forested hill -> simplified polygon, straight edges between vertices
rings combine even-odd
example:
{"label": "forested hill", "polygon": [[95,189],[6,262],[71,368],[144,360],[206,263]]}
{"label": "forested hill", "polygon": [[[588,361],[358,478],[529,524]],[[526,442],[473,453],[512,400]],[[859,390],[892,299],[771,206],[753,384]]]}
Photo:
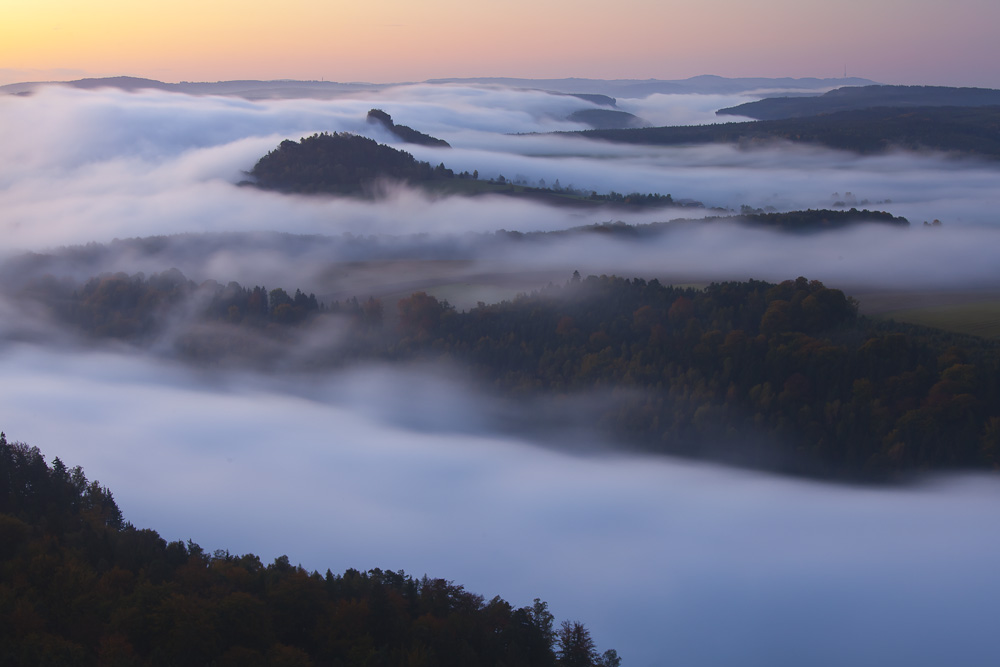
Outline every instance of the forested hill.
{"label": "forested hill", "polygon": [[453,178],[454,173],[442,164],[435,168],[426,162],[418,161],[409,153],[378,143],[371,139],[351,133],[316,134],[297,142],[286,140],[259,160],[250,172],[259,187],[289,192],[351,194],[361,192],[381,179],[415,184],[433,180]]}
{"label": "forested hill", "polygon": [[[325,305],[297,290],[294,299],[284,290],[215,285],[207,292],[188,283],[120,274],[78,286],[44,281],[23,290],[22,297],[46,304],[63,324],[97,339],[111,337],[163,349],[172,346],[177,357],[200,365],[245,363],[292,370],[298,327],[335,326],[339,336],[309,336],[332,341],[309,352],[307,370],[335,369],[349,363],[443,361],[460,365],[485,388],[517,403],[525,424],[542,423],[550,416],[539,407],[556,398],[571,406],[575,396],[600,399],[573,419],[629,449],[708,459],[799,475],[858,480],[885,480],[902,473],[952,469],[995,469],[1000,461],[1000,343],[857,316],[857,304],[840,291],[803,278],[775,285],[759,281],[717,283],[700,290],[665,286],[654,280],[591,276],[507,301],[461,312],[421,291],[386,308],[375,297]],[[182,327],[181,314],[196,318]]]}
{"label": "forested hill", "polygon": [[922,107],[972,107],[1000,105],[1000,90],[977,88],[964,88],[929,86],[862,86],[839,88],[818,96],[772,97],[718,110],[716,115],[736,115],[762,120],[794,118],[852,110],[869,109],[879,107],[903,108]]}
{"label": "forested hill", "polygon": [[799,118],[705,125],[609,130],[586,130],[569,134],[612,142],[648,145],[691,145],[715,143],[733,144],[745,148],[766,146],[780,141],[814,145],[864,154],[880,154],[896,149],[920,151],[934,151],[993,159],[1000,159],[1000,106],[940,107],[880,108],[843,111],[824,115]]}
{"label": "forested hill", "polygon": [[464,359],[486,382],[514,396],[535,397],[549,393],[604,392],[604,405],[591,415],[601,428],[648,451],[712,459],[796,474],[859,479],[884,479],[902,472],[967,468],[997,468],[1000,443],[1000,344],[933,330],[873,321],[857,316],[855,303],[838,290],[801,278],[775,285],[757,281],[714,284],[702,290],[667,287],[653,281],[591,276],[532,296],[457,313],[422,293],[399,302],[403,339],[394,349],[416,355]]}
{"label": "forested hill", "polygon": [[[493,195],[518,198],[555,206],[583,207],[593,209],[604,206],[627,207],[665,207],[675,204],[670,194],[601,194],[559,187],[557,178],[555,188],[535,187],[509,181],[503,176],[480,181],[478,171],[456,173],[441,163],[433,168],[429,163],[416,160],[411,154],[357,135],[346,133],[323,133],[304,138],[297,142],[286,140],[259,160],[249,173],[258,187],[292,193],[379,196],[381,183],[403,183],[421,188],[433,195],[459,195],[466,196]],[[384,122],[385,113],[371,110],[378,122]]]}
{"label": "forested hill", "polygon": [[557,628],[545,602],[536,599],[531,607],[516,608],[497,596],[489,601],[448,580],[410,577],[403,572],[349,569],[342,575],[306,571],[283,555],[266,566],[256,554],[236,555],[220,550],[209,555],[195,542],[167,542],[155,531],[126,524],[108,489],[88,480],[80,466],[70,469],[57,457],[48,465],[38,448],[8,440],[0,433],[0,667],[36,665],[108,666],[213,665],[220,667],[422,665],[465,667],[508,665],[547,667],[620,667],[614,649],[599,655],[585,625],[567,621]]}

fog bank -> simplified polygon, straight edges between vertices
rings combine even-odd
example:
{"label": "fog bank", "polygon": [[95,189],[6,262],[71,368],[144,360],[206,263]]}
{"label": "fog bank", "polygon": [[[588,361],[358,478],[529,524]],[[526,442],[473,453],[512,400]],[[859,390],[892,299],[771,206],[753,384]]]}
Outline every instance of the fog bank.
{"label": "fog bank", "polygon": [[8,438],[27,441],[109,485],[130,522],[158,529],[167,540],[191,538],[206,548],[258,553],[266,562],[284,553],[308,569],[387,568],[450,578],[489,598],[496,594],[522,606],[536,596],[548,600],[558,618],[584,619],[601,648],[615,647],[628,665],[838,664],[992,665],[1000,658],[991,627],[1000,608],[998,484],[992,477],[943,478],[909,489],[866,489],[812,484],[702,465],[646,457],[572,456],[501,436],[476,426],[485,407],[469,388],[438,378],[433,385],[434,402],[413,402],[413,391],[427,381],[404,370],[377,369],[289,384],[242,373],[211,377],[127,356],[104,353],[67,354],[8,344],[0,357],[0,403]]}
{"label": "fog bank", "polygon": [[[615,647],[628,665],[994,665],[1000,663],[993,627],[1000,608],[998,498],[1000,485],[994,477],[945,477],[909,488],[879,489],[821,485],[660,458],[581,454],[579,433],[570,431],[541,442],[496,425],[513,414],[439,368],[367,368],[316,377],[184,368],[120,347],[84,350],[36,309],[0,298],[0,428],[108,484],[130,522],[213,549],[258,553],[266,562],[283,553],[309,569],[385,568],[452,579],[470,590],[523,605],[540,596],[560,619],[583,620],[601,648]],[[1000,168],[993,164],[902,153],[870,158],[791,145],[747,152],[728,146],[662,148],[618,145],[529,133],[579,129],[563,117],[586,104],[577,98],[489,86],[406,86],[329,100],[260,100],[49,88],[28,97],[0,97],[0,262],[26,251],[54,253],[37,272],[81,280],[104,271],[156,273],[177,267],[190,278],[305,290],[326,299],[384,294],[387,310],[398,295],[425,288],[465,306],[583,274],[613,273],[675,282],[793,278],[801,274],[842,288],[998,289]],[[324,131],[360,132],[388,142],[364,117],[375,106],[397,121],[451,142],[451,150],[402,146],[420,159],[494,176],[580,189],[668,193],[716,207],[826,208],[841,202],[907,216],[916,228],[902,231],[873,225],[815,235],[793,236],[719,223],[669,226],[663,235],[632,241],[605,234],[579,233],[519,241],[494,231],[543,232],[620,220],[633,224],[725,213],[697,208],[586,211],[494,197],[437,199],[391,186],[384,201],[284,195],[237,186],[258,158],[285,140]],[[660,95],[619,101],[620,108],[662,122],[695,122],[733,99]],[[23,264],[6,263],[4,281],[30,277]]]}
{"label": "fog bank", "polygon": [[[745,152],[729,146],[667,148],[624,146],[557,136],[511,136],[506,133],[575,128],[550,118],[582,100],[536,92],[440,86],[414,86],[373,95],[329,100],[257,101],[151,92],[94,91],[48,88],[30,97],[0,97],[0,227],[11,251],[129,237],[188,232],[277,230],[297,233],[370,234],[489,232],[500,228],[524,231],[548,230],[601,221],[590,214],[518,202],[434,199],[403,191],[383,202],[285,196],[234,186],[262,155],[282,141],[322,131],[362,132],[389,141],[363,119],[369,107],[385,107],[397,121],[451,141],[453,150],[399,145],[421,159],[463,170],[479,170],[483,178],[498,176],[589,191],[656,192],[699,201],[710,207],[770,206],[779,210],[831,207],[839,200],[903,215],[918,223],[939,218],[949,225],[995,225],[1000,204],[1000,171],[991,165],[904,154],[865,158],[798,146]],[[653,221],[648,213],[618,216],[632,223]]]}

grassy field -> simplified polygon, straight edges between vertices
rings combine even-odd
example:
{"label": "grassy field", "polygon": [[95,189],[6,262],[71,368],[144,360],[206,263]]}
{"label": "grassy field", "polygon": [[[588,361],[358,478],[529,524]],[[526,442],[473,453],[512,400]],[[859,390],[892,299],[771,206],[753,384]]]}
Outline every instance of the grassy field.
{"label": "grassy field", "polygon": [[1000,300],[990,300],[977,302],[902,309],[881,313],[881,317],[909,323],[988,338],[1000,338]]}

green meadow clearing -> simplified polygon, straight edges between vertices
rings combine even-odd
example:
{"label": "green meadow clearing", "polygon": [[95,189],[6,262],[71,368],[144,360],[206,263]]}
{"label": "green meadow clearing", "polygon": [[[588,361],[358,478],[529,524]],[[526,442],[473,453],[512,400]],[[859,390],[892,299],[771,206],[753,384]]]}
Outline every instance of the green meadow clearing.
{"label": "green meadow clearing", "polygon": [[913,324],[943,329],[949,331],[987,338],[1000,338],[1000,299],[976,302],[901,309],[882,313],[880,317]]}

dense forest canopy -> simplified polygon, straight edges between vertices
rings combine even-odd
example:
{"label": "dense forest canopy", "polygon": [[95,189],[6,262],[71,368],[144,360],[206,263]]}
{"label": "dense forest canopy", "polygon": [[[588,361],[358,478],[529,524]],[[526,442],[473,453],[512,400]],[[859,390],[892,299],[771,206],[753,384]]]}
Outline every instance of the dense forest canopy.
{"label": "dense forest canopy", "polygon": [[[198,286],[172,272],[153,276],[105,275],[80,286],[52,280],[32,283],[21,296],[48,305],[54,317],[95,339],[111,337],[143,345],[166,338],[177,356],[199,364],[280,362],[282,348],[295,345],[297,328],[335,326],[339,334],[310,353],[307,366],[311,371],[364,362],[446,361],[459,364],[491,391],[524,404],[529,415],[533,401],[545,396],[601,396],[599,406],[579,418],[614,440],[644,451],[712,459],[795,474],[854,479],[884,479],[900,473],[942,469],[995,468],[1000,451],[1000,345],[986,340],[859,317],[856,303],[839,290],[802,278],[777,284],[758,281],[714,283],[703,289],[665,286],[654,280],[575,276],[564,285],[462,312],[425,292],[416,292],[385,312],[379,299],[370,297],[326,304],[303,292],[209,282]],[[195,319],[179,329],[179,312]]]}
{"label": "dense forest canopy", "polygon": [[516,608],[498,596],[488,600],[444,579],[414,578],[401,571],[348,569],[344,574],[309,572],[282,556],[266,565],[254,554],[236,555],[220,549],[210,554],[193,542],[165,541],[155,530],[138,528],[125,521],[109,490],[87,477],[79,466],[69,469],[57,456],[50,466],[37,447],[10,441],[0,432],[0,667],[32,665],[103,666],[213,665],[238,667],[379,666],[473,666],[619,667],[621,661],[613,649],[600,654],[585,625],[565,620],[559,628],[546,603],[536,598],[531,606]]}
{"label": "dense forest canopy", "polygon": [[312,135],[297,142],[285,140],[275,149],[260,159],[250,172],[260,187],[290,192],[311,193],[325,192],[344,194],[360,192],[380,180],[388,180],[415,183],[454,177],[454,173],[442,164],[435,168],[426,162],[418,161],[409,153],[378,143],[371,139],[354,134],[333,132]]}
{"label": "dense forest canopy", "polygon": [[595,276],[522,299],[457,313],[418,294],[403,303],[408,315],[400,321],[405,336],[397,348],[416,354],[466,359],[485,381],[516,396],[529,397],[537,393],[606,390],[609,397],[596,419],[610,434],[626,435],[642,449],[676,455],[706,457],[799,474],[875,479],[905,471],[952,468],[994,467],[1000,428],[1000,346],[993,343],[857,317],[856,304],[839,291],[803,278],[775,285],[756,281],[714,284],[702,290],[667,287],[657,282]]}

